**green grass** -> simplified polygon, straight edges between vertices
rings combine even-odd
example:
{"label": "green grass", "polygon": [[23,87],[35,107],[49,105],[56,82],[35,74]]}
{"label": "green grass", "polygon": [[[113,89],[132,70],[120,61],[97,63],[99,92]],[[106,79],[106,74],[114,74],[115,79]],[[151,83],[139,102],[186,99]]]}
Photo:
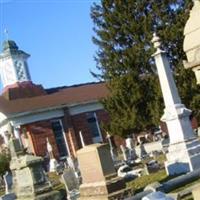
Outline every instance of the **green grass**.
{"label": "green grass", "polygon": [[166,160],[166,156],[163,154],[161,154],[153,158],[148,158],[142,161],[141,166],[139,167],[144,167],[144,165],[153,159],[157,160],[159,164],[160,164],[162,169],[157,172],[153,173],[152,173],[149,175],[145,175],[137,178],[132,181],[128,182],[127,184],[127,188],[131,190],[133,193],[137,193],[143,190],[147,185],[152,183],[155,182],[163,182],[168,180],[172,178],[173,177],[168,177],[165,171],[165,169],[163,169],[164,163]]}
{"label": "green grass", "polygon": [[[149,175],[145,175],[141,177],[137,178],[132,181],[128,182],[127,185],[126,184],[128,190],[133,194],[135,194],[139,192],[143,191],[143,190],[147,185],[152,183],[155,182],[161,182],[159,183],[165,182],[175,177],[171,177],[167,176],[167,175],[164,169],[154,173],[153,173]],[[182,191],[196,184],[199,184],[200,182],[200,180],[198,180],[193,182],[178,188],[175,190],[169,192],[172,193],[177,193]],[[186,196],[182,198],[180,199],[182,200],[193,200],[192,194]]]}
{"label": "green grass", "polygon": [[156,159],[160,164],[164,164],[164,163],[166,160],[166,155],[164,154],[160,154],[160,155],[156,157]]}
{"label": "green grass", "polygon": [[64,184],[60,182],[60,176],[53,172],[49,173],[48,172],[48,177],[51,183],[52,183],[53,189],[54,190],[56,190],[60,192],[63,200],[64,199],[66,198],[66,190]]}
{"label": "green grass", "polygon": [[64,184],[60,182],[60,176],[58,175],[54,172],[52,173],[53,172],[49,173],[48,174],[49,180],[50,180],[53,186],[53,189],[56,190],[65,189],[65,188]]}
{"label": "green grass", "polygon": [[165,171],[166,170],[161,170],[155,173],[153,173],[149,175],[145,175],[135,179],[134,180],[127,183],[127,188],[131,190],[134,194],[135,193],[142,191],[147,185],[152,183],[155,182],[161,182],[167,179],[167,175]]}
{"label": "green grass", "polygon": [[[66,192],[64,184],[63,185],[60,181],[60,176],[55,173],[48,173],[48,177],[52,184],[53,188],[53,190],[56,190],[61,192],[62,196],[66,196]],[[5,191],[1,190],[0,191],[0,196],[4,195],[5,193]]]}
{"label": "green grass", "polygon": [[5,191],[4,190],[0,190],[0,196],[4,195],[5,193]]}

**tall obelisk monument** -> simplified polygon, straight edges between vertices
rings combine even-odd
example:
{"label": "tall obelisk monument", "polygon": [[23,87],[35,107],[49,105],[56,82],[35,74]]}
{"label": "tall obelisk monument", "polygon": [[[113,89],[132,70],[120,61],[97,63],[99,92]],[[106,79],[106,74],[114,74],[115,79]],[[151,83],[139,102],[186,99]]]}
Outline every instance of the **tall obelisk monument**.
{"label": "tall obelisk monument", "polygon": [[200,144],[199,140],[195,136],[191,124],[189,117],[191,113],[191,111],[185,107],[185,105],[181,103],[181,100],[179,96],[177,88],[175,84],[174,80],[167,56],[165,51],[161,50],[160,38],[154,34],[152,41],[156,50],[153,56],[156,64],[159,78],[165,105],[164,114],[161,119],[162,121],[166,122],[168,130],[170,141],[167,155],[167,160],[165,164],[166,170],[169,175],[184,173],[200,168]]}

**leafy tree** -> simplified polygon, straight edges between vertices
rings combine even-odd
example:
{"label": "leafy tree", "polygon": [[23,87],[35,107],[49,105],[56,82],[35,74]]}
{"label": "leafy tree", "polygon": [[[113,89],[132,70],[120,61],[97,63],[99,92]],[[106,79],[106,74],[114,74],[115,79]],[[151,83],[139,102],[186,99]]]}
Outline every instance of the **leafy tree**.
{"label": "leafy tree", "polygon": [[151,56],[155,50],[152,47],[151,41],[154,30],[163,39],[163,45],[168,54],[172,68],[174,70],[176,78],[183,101],[188,105],[192,106],[193,97],[197,94],[198,89],[194,83],[195,79],[193,73],[189,70],[185,70],[181,62],[185,57],[182,46],[183,44],[183,29],[188,16],[191,3],[189,0],[120,0],[101,0],[101,3],[94,3],[91,9],[91,14],[94,24],[94,29],[96,35],[93,39],[94,43],[99,47],[95,58],[97,63],[97,69],[101,72],[98,74],[92,73],[97,78],[106,82],[110,92],[110,96],[103,100],[104,107],[110,114],[111,121],[107,128],[111,133],[125,136],[133,132],[138,132],[145,129],[150,129],[158,124],[163,108],[162,96],[160,90],[154,62]]}

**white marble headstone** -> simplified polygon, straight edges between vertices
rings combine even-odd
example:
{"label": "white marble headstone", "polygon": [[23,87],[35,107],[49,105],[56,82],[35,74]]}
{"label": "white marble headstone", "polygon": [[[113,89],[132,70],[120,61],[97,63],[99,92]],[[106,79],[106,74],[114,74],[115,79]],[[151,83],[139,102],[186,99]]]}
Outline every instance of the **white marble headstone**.
{"label": "white marble headstone", "polygon": [[123,155],[123,158],[126,162],[128,160],[127,155],[126,148],[122,145],[120,145],[121,150]]}
{"label": "white marble headstone", "polygon": [[175,200],[171,197],[166,196],[164,193],[157,191],[159,192],[153,192],[142,198],[142,200]]}

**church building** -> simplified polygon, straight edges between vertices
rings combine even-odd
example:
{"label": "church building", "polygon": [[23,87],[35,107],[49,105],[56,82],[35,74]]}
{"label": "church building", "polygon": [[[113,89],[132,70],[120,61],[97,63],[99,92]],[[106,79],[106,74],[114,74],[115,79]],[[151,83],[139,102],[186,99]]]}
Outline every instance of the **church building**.
{"label": "church building", "polygon": [[3,43],[3,49],[0,55],[0,74],[3,87],[2,93],[0,96],[0,143],[8,144],[8,133],[11,128],[16,138],[19,138],[21,142],[29,152],[39,156],[45,156],[47,152],[46,142],[48,137],[48,139],[53,147],[54,155],[58,158],[63,158],[67,156],[76,156],[76,151],[81,148],[80,133],[81,131],[85,145],[105,141],[105,134],[101,128],[101,123],[108,122],[109,118],[108,113],[104,110],[100,100],[108,95],[108,91],[104,83],[89,83],[65,87],[61,87],[45,89],[40,85],[35,84],[32,82],[27,60],[30,55],[19,49],[15,42],[11,40],[8,40]]}

